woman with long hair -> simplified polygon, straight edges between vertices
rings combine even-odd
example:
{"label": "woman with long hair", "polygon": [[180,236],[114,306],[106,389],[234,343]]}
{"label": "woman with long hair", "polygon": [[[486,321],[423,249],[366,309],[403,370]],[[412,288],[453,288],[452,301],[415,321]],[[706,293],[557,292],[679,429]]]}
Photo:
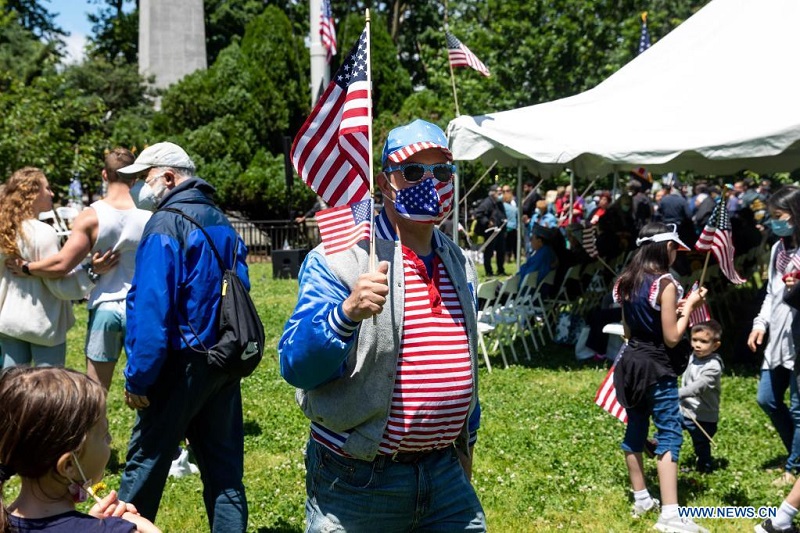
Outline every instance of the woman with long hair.
{"label": "woman with long hair", "polygon": [[3,368],[19,365],[64,365],[66,353],[66,332],[75,323],[70,300],[82,299],[93,286],[88,269],[78,268],[62,279],[46,279],[28,275],[16,276],[6,267],[5,260],[11,258],[21,258],[24,272],[28,262],[45,258],[59,252],[59,239],[53,227],[38,220],[39,214],[51,210],[53,194],[46,176],[39,168],[25,167],[11,174],[6,182],[0,201],[0,348],[2,352]]}
{"label": "woman with long hair", "polygon": [[[766,294],[759,313],[754,320],[747,346],[754,352],[763,344],[766,332],[769,331],[769,339],[764,350],[764,356],[757,393],[757,403],[768,416],[780,436],[788,455],[781,477],[776,481],[776,485],[793,483],[800,470],[800,396],[798,392],[796,358],[800,328],[797,310],[783,301],[788,288],[796,283],[796,276],[800,268],[800,187],[786,185],[774,193],[769,199],[767,204],[771,217],[769,222],[772,232],[780,239],[772,246],[766,286]],[[789,391],[789,407],[785,401],[786,391]]]}

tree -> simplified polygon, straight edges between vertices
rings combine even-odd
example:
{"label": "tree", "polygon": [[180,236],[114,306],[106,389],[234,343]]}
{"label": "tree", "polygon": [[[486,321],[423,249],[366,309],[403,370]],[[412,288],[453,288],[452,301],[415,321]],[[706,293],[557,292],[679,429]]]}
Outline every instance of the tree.
{"label": "tree", "polygon": [[[111,63],[120,59],[129,64],[135,64],[137,60],[138,40],[138,22],[139,0],[91,0],[92,4],[102,6],[97,12],[88,14],[88,19],[92,25],[89,54],[93,56],[101,56]],[[133,5],[133,10],[125,10]]]}
{"label": "tree", "polygon": [[5,0],[4,5],[5,12],[12,12],[22,27],[31,32],[38,38],[43,38],[48,41],[57,41],[65,35],[63,29],[56,25],[54,20],[55,15],[42,5],[41,1],[33,0]]}
{"label": "tree", "polygon": [[[163,95],[161,111],[154,116],[153,137],[178,139],[196,159],[202,175],[217,187],[222,205],[252,213],[284,217],[286,212],[286,197],[272,192],[283,180],[283,158],[268,154],[283,154],[283,135],[292,135],[307,114],[308,58],[301,39],[294,35],[292,25],[287,16],[275,6],[271,6],[247,24],[243,37],[235,40],[222,51],[208,70],[195,72],[168,89]],[[303,190],[299,195],[305,198],[309,195]],[[243,197],[244,191],[253,196]],[[248,186],[241,187],[244,179]],[[251,172],[250,165],[257,165]]]}

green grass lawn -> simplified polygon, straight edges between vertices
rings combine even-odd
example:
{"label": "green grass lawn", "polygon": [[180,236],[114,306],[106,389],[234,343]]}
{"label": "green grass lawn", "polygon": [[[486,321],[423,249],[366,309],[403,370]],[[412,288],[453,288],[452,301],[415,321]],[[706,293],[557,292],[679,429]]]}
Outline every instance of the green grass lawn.
{"label": "green grass lawn", "polygon": [[[631,495],[620,444],[625,426],[593,405],[594,392],[606,373],[605,367],[578,364],[568,349],[550,344],[533,361],[503,369],[499,358],[493,360],[494,372],[488,373],[481,365],[480,384],[483,418],[476,450],[473,481],[485,509],[491,532],[556,531],[650,531],[656,517],[639,520],[630,518]],[[276,347],[284,323],[293,308],[297,290],[297,280],[272,280],[270,264],[251,265],[253,295],[265,324],[268,351],[260,368],[243,382],[245,432],[245,483],[250,506],[250,531],[302,532],[304,520],[304,470],[302,454],[309,428],[294,400],[294,391],[279,375]],[[771,471],[785,455],[779,438],[755,402],[757,380],[753,374],[727,370],[723,378],[722,414],[714,454],[728,463],[727,467],[705,476],[693,472],[680,474],[680,497],[682,505],[779,505],[789,488],[774,488],[770,482],[779,475]],[[198,476],[168,481],[157,522],[165,532],[190,532],[208,530]],[[121,364],[109,395],[109,417],[114,449],[104,482],[116,489],[134,415],[122,402]],[[78,322],[69,334],[67,366],[82,369],[86,308],[75,306]],[[755,520],[708,520],[700,522],[713,531],[752,531]],[[651,491],[657,497],[655,462],[650,460],[645,464]],[[681,460],[688,465],[694,456],[686,434]],[[12,500],[17,484],[9,484],[4,501]]]}

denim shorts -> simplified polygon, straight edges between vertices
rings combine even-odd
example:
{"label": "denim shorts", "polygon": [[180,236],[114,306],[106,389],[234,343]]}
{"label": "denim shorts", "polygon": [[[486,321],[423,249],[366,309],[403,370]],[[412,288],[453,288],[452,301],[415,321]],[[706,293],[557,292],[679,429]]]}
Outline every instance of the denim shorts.
{"label": "denim shorts", "polygon": [[640,403],[634,408],[627,409],[628,422],[624,438],[621,447],[625,452],[641,453],[648,435],[650,415],[657,430],[654,437],[658,442],[655,453],[659,456],[667,452],[671,452],[673,462],[678,462],[680,450],[683,441],[682,420],[678,393],[677,378],[664,378],[647,388],[645,401]]}

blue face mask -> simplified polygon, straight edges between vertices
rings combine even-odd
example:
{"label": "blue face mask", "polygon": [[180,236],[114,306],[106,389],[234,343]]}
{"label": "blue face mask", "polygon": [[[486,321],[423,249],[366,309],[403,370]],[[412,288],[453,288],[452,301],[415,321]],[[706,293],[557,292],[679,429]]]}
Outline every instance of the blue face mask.
{"label": "blue face mask", "polygon": [[396,194],[394,201],[395,210],[399,216],[411,220],[424,223],[438,223],[451,210],[453,191],[452,181],[444,183],[428,177],[415,185],[405,189],[395,190]]}
{"label": "blue face mask", "polygon": [[770,224],[771,228],[774,234],[780,237],[786,237],[791,236],[794,232],[794,227],[790,224],[788,220],[781,220],[771,219]]}

